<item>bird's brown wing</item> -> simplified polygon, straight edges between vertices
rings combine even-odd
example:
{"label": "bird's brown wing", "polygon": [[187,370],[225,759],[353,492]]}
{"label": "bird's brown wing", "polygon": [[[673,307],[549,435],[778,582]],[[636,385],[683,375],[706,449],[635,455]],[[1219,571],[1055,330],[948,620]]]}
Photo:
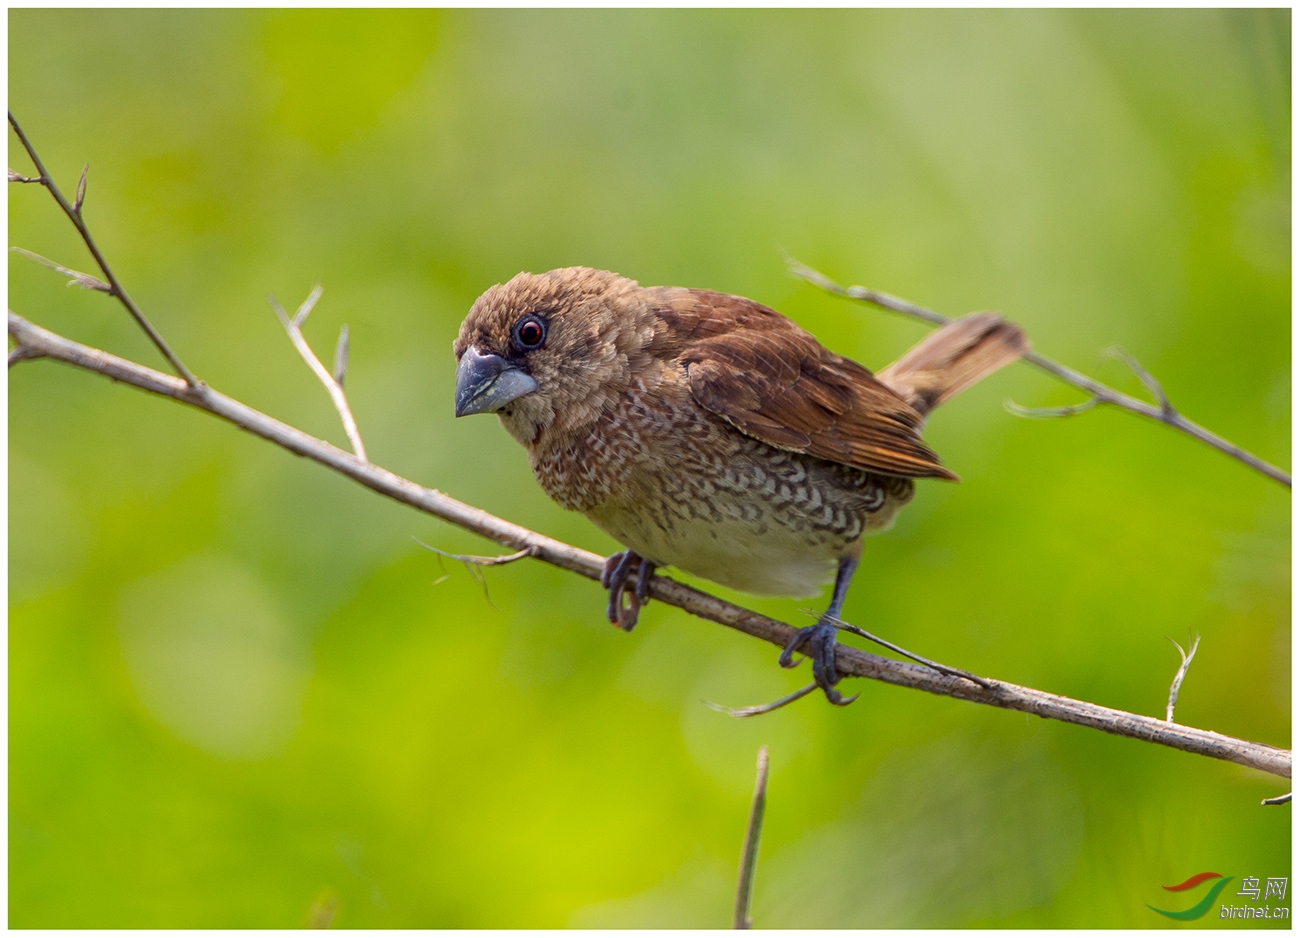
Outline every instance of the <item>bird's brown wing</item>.
{"label": "bird's brown wing", "polygon": [[746,299],[707,291],[673,291],[668,326],[680,343],[680,361],[686,368],[691,394],[699,405],[727,420],[745,434],[782,449],[893,476],[956,478],[918,438],[923,416],[859,364],[825,349],[813,336],[777,312]]}

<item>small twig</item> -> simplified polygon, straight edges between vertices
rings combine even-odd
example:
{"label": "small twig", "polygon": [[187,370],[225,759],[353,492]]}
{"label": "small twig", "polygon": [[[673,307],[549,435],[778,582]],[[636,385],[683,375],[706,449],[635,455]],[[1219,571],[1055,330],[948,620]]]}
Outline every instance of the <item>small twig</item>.
{"label": "small twig", "polygon": [[1137,377],[1152,396],[1161,409],[1162,419],[1165,423],[1177,416],[1177,412],[1172,405],[1158,380],[1141,366],[1137,359],[1130,354],[1119,345],[1112,345],[1103,351],[1103,356],[1107,358],[1118,359],[1124,362]]}
{"label": "small twig", "polygon": [[[913,653],[856,626],[833,617],[824,617],[836,628],[859,636],[928,667],[942,674],[962,678],[973,682],[986,690],[993,688],[993,683],[963,670],[941,664]],[[805,614],[815,618],[821,618],[815,613],[805,609]]]}
{"label": "small twig", "polygon": [[496,608],[491,600],[486,579],[481,569],[488,567],[505,565],[533,555],[533,548],[527,547],[512,554],[501,556],[486,556],[454,554],[425,543],[417,538],[411,537],[419,546],[441,557],[458,561],[464,564],[472,579],[479,584],[489,605]]}
{"label": "small twig", "polygon": [[40,265],[56,271],[68,278],[68,286],[76,285],[86,289],[112,294],[112,290],[109,284],[92,275],[65,267],[50,259],[31,251],[17,247],[10,247],[11,251],[27,258]]}
{"label": "small twig", "polygon": [[[548,537],[401,477],[211,389],[196,390],[176,378],[44,329],[9,311],[8,332],[19,347],[27,347],[41,355],[201,409],[301,456],[306,457],[379,493],[517,551],[529,546],[538,560],[600,582],[607,558]],[[935,672],[929,668],[876,656],[849,646],[838,647],[835,666],[845,676],[863,677],[963,700],[1041,716],[1255,768],[1284,777],[1291,776],[1291,752],[1279,748],[1003,682],[986,689],[961,678]],[[649,582],[650,598],[784,648],[795,635],[794,627],[723,600],[659,574]]]}
{"label": "small twig", "polygon": [[1004,408],[1014,415],[1026,418],[1056,418],[1072,416],[1090,410],[1099,403],[1100,399],[1094,396],[1079,404],[1059,407],[1029,408],[1010,400],[1004,401]]}
{"label": "small twig", "polygon": [[1277,796],[1271,798],[1261,800],[1261,805],[1280,805],[1289,803],[1292,799],[1292,793],[1289,792],[1283,795]]}
{"label": "small twig", "polygon": [[[1121,353],[1159,403],[1154,405],[1125,394],[1044,356],[1031,352],[1022,356],[1022,360],[1093,396],[1094,402],[1060,409],[1061,413],[1031,412],[1025,416],[1066,416],[1089,409],[1097,403],[1108,404],[1170,426],[1226,454],[1290,488],[1292,484],[1289,474],[1182,416],[1169,403],[1158,383],[1125,353]],[[829,293],[870,304],[937,325],[951,323],[951,318],[884,293],[857,286],[843,287],[817,271],[787,256],[790,272]]]}
{"label": "small twig", "polygon": [[534,555],[533,548],[527,547],[509,555],[490,556],[468,555],[456,554],[442,550],[413,537],[412,539],[421,547],[442,557],[458,561],[467,565],[475,567],[491,567],[505,565]]}
{"label": "small twig", "polygon": [[82,204],[86,174],[84,169],[78,188],[77,205],[70,204],[55,183],[11,112],[7,115],[11,126],[39,173],[38,177],[20,177],[14,180],[15,173],[10,169],[10,180],[38,183],[45,187],[77,229],[83,241],[110,287],[108,292],[119,300],[152,342],[190,387],[198,389],[202,386],[200,381],[189,371],[127,294],[107,263],[85,224],[82,214]]}
{"label": "small twig", "polygon": [[301,327],[323,293],[323,288],[318,284],[300,306],[292,320],[287,315],[274,296],[269,296],[268,301],[276,313],[296,349],[327,390],[333,402],[355,455],[363,461],[368,461],[361,437],[341,383],[323,365],[312,350],[302,334]]}
{"label": "small twig", "polygon": [[716,711],[738,718],[747,718],[772,712],[802,698],[817,688],[816,683],[811,683],[794,692],[769,703],[742,708],[732,708],[707,700],[702,701],[705,705]]}
{"label": "small twig", "polygon": [[43,184],[44,180],[40,176],[33,177],[23,175],[10,168],[8,170],[8,181],[12,183],[32,183]]}
{"label": "small twig", "polygon": [[343,324],[340,329],[339,337],[336,346],[333,373],[333,377],[341,389],[344,387],[348,365],[349,349],[349,334],[347,325]]}
{"label": "small twig", "polygon": [[1171,638],[1169,640],[1179,652],[1181,663],[1171,684],[1169,692],[1166,710],[1166,722],[1172,723],[1176,704],[1181,686],[1199,646],[1200,636],[1196,635],[1192,639],[1189,650],[1185,652],[1181,646]]}
{"label": "small twig", "polygon": [[20,362],[43,357],[43,353],[30,347],[20,344],[10,351],[8,355],[8,367],[11,368]]}
{"label": "small twig", "polygon": [[758,752],[756,785],[742,850],[740,870],[733,919],[733,929],[748,929],[752,927],[749,911],[765,805],[769,763],[767,746],[763,745]]}

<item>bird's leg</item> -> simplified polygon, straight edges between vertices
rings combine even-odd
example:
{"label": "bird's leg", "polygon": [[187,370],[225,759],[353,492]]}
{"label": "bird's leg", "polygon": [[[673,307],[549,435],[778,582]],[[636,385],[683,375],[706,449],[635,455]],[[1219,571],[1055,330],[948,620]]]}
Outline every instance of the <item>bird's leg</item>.
{"label": "bird's leg", "polygon": [[611,556],[606,560],[600,584],[609,591],[609,600],[607,610],[607,617],[612,624],[619,624],[622,610],[622,595],[633,564],[638,558],[633,551],[628,550]]}
{"label": "bird's leg", "polygon": [[803,646],[812,661],[813,674],[816,685],[822,689],[830,703],[844,706],[856,700],[857,694],[847,700],[833,687],[841,679],[835,667],[835,650],[837,642],[837,625],[849,585],[858,564],[858,557],[843,557],[839,562],[830,606],[816,624],[798,630],[785,647],[779,658],[779,664],[783,667],[793,667],[796,663],[792,656]]}
{"label": "bird's leg", "polygon": [[634,593],[634,597],[639,606],[648,603],[650,582],[656,568],[656,564],[642,558]]}
{"label": "bird's leg", "polygon": [[[640,608],[648,601],[650,579],[653,575],[656,565],[630,550],[613,555],[606,561],[601,580],[602,586],[609,590],[607,617],[609,621],[626,631],[630,631],[637,622]],[[629,605],[624,609],[623,598],[625,591],[630,593]],[[635,569],[636,579],[632,589],[627,589]]]}

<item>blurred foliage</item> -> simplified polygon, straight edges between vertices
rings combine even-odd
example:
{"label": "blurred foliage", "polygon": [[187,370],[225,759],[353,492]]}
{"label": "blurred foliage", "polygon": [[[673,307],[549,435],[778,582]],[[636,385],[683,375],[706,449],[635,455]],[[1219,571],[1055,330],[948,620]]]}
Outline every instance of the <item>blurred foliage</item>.
{"label": "blurred foliage", "polygon": [[[777,307],[870,368],[883,365],[923,335],[920,325],[827,297],[786,275],[781,249],[846,282],[864,283],[953,314],[995,307],[1024,325],[1040,350],[1137,394],[1139,383],[1100,351],[1118,342],[1154,372],[1184,413],[1269,460],[1290,467],[1290,11],[580,11],[13,11],[9,12],[10,105],[66,189],[89,161],[88,218],[118,273],[191,368],[218,389],[341,444],[328,397],[293,352],[263,297],[296,305],[318,280],[327,290],[306,331],[325,358],[341,323],[351,326],[350,395],[372,458],[388,468],[535,529],[605,553],[616,546],[582,518],[554,507],[531,479],[523,451],[489,418],[452,420],[452,337],[476,294],[520,271],[586,263],[640,279],[736,292]],[[493,548],[207,417],[68,368],[37,362],[14,369],[9,382],[9,918],[12,926],[724,926],[728,920],[757,747],[769,743],[773,768],[753,908],[758,926],[1166,926],[1145,904],[1176,904],[1165,886],[1199,872],[1290,877],[1290,809],[1258,806],[1288,783],[1250,770],[1060,724],[860,681],[861,701],[841,712],[814,698],[756,721],[731,721],[700,702],[761,703],[807,679],[776,668],[776,649],[654,604],[630,636],[608,627],[595,585],[527,561],[486,572],[486,586],[411,541],[480,554]],[[1290,746],[1290,491],[1189,439],[1117,411],[1047,422],[1016,419],[1001,404],[1064,405],[1081,396],[1027,367],[1012,367],[944,408],[926,432],[963,484],[926,483],[893,532],[871,541],[845,616],[923,654],[1007,680],[1158,716],[1179,658],[1167,638],[1204,637],[1177,710],[1180,722]],[[77,339],[162,367],[119,307],[11,255],[10,308]],[[43,191],[10,186],[10,242],[86,269],[85,252]],[[728,596],[800,625],[810,603]],[[10,166],[28,167],[11,134]]]}

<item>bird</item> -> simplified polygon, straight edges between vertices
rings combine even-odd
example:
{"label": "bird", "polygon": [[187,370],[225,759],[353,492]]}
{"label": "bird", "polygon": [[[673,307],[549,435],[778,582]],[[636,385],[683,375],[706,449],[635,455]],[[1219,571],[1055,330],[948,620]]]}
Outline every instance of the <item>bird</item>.
{"label": "bird", "polygon": [[931,410],[1029,350],[1022,329],[994,313],[974,313],[947,323],[878,373],[825,348],[813,335],[776,310],[741,296],[683,287],[646,287],[610,271],[570,266],[540,274],[522,273],[489,288],[473,303],[454,342],[456,417],[495,412],[505,430],[526,449],[534,476],[549,497],[566,509],[579,511],[626,548],[607,559],[601,582],[608,591],[607,618],[626,631],[635,625],[657,567],[670,566],[750,594],[808,597],[833,583],[830,605],[814,625],[797,630],[778,658],[783,667],[795,666],[800,651],[810,657],[815,682],[832,704],[845,705],[835,661],[839,618],[862,553],[863,537],[885,531],[913,497],[916,479],[958,480],[919,436]]}

